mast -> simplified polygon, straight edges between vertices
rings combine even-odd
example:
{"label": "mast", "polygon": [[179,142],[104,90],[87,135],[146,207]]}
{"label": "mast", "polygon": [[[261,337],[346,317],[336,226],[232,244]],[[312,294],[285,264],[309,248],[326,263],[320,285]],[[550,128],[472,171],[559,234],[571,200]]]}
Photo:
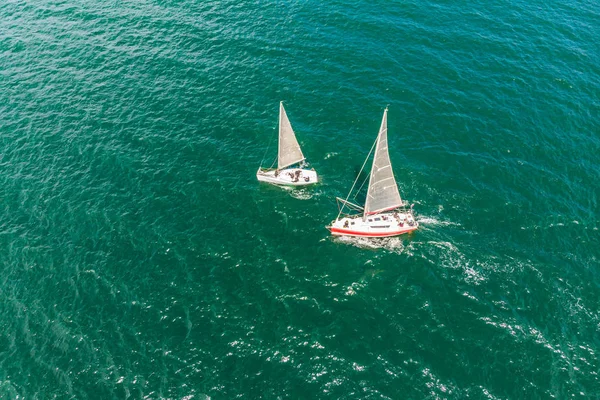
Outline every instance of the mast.
{"label": "mast", "polygon": [[295,135],[290,122],[283,106],[283,102],[280,102],[279,125],[279,136],[278,159],[278,170],[285,168],[293,164],[295,164],[305,159]]}
{"label": "mast", "polygon": [[388,151],[387,128],[387,114],[388,110],[386,106],[377,140],[370,177],[367,196],[363,215],[363,219],[370,215],[396,208],[402,205],[402,202],[394,176]]}

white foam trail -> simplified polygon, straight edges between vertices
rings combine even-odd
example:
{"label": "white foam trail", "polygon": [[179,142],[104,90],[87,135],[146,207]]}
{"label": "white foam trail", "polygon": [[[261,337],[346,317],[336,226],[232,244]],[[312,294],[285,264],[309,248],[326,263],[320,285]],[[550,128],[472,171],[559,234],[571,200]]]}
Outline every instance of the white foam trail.
{"label": "white foam trail", "polygon": [[310,199],[314,196],[314,192],[307,189],[294,189],[296,190],[291,190],[290,195],[295,198],[301,200],[306,200]]}
{"label": "white foam trail", "polygon": [[342,243],[349,244],[359,248],[368,249],[384,249],[399,254],[401,254],[406,248],[401,237],[373,238],[367,238],[347,236],[339,236],[334,238],[334,240]]}
{"label": "white foam trail", "polygon": [[[470,259],[453,243],[446,241],[427,241],[422,249],[425,253],[421,252],[422,256],[430,261],[435,263],[444,268],[456,269],[462,271],[463,277],[465,282],[477,285],[483,282],[487,279],[485,275],[485,271],[494,268],[488,263],[492,260],[483,262],[478,260]],[[435,251],[435,248],[440,249]]]}
{"label": "white foam trail", "polygon": [[432,217],[423,216],[421,217],[417,217],[417,221],[421,224],[428,225],[449,226],[460,226],[460,224],[454,222],[448,221],[441,221],[437,219]]}

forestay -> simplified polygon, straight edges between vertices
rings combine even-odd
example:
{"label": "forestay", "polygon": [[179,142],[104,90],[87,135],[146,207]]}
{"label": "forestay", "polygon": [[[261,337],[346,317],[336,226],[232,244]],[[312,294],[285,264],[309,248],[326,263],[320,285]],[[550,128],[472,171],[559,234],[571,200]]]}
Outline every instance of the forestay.
{"label": "forestay", "polygon": [[368,191],[364,211],[364,216],[373,214],[401,206],[402,202],[394,176],[389,156],[387,134],[387,107],[384,114],[377,141],[369,183]]}
{"label": "forestay", "polygon": [[279,135],[278,164],[278,169],[282,169],[299,162],[305,159],[295,135],[282,103],[281,101],[280,106]]}

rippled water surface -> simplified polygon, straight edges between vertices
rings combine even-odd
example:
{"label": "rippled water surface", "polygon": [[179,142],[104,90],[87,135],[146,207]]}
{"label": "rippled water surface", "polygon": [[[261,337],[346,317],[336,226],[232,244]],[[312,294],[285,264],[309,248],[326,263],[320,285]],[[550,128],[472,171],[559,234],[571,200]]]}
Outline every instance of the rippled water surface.
{"label": "rippled water surface", "polygon": [[[127,398],[222,399],[237,398],[440,398],[600,398],[600,161],[600,6],[594,1],[373,2],[261,1],[7,1],[0,3],[0,398]],[[403,198],[413,202],[422,228],[410,235],[383,240],[333,239],[324,227],[337,215],[336,196],[345,196],[375,138],[384,108],[389,105],[390,155]],[[256,168],[274,159],[279,100],[283,100],[306,156],[323,180],[317,187],[286,191],[256,182]]]}

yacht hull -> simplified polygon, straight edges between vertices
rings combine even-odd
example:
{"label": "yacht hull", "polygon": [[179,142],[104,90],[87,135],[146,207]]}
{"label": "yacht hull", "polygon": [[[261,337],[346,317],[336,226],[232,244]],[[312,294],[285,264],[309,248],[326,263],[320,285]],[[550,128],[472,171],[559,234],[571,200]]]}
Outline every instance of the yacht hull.
{"label": "yacht hull", "polygon": [[339,236],[372,237],[385,237],[396,236],[411,232],[417,229],[419,225],[410,211],[404,212],[388,212],[375,215],[369,216],[364,219],[362,215],[352,216],[345,216],[333,221],[331,225],[327,227],[332,235]]}
{"label": "yacht hull", "polygon": [[256,175],[259,181],[282,186],[305,186],[317,183],[318,181],[318,177],[316,171],[312,169],[290,168],[277,171],[274,169],[265,169],[259,168]]}

